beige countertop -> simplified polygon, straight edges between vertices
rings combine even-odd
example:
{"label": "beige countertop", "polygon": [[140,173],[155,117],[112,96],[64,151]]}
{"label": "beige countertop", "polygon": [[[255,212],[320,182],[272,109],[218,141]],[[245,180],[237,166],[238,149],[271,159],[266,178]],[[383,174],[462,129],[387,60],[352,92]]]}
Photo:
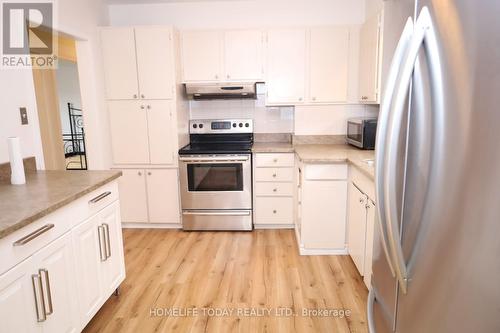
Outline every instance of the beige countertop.
{"label": "beige countertop", "polygon": [[0,183],[0,239],[29,224],[65,205],[104,185],[121,176],[121,171],[39,171],[26,173],[26,184],[22,185],[12,185],[9,183]]}
{"label": "beige countertop", "polygon": [[349,163],[355,166],[372,179],[374,179],[374,169],[373,164],[369,165],[365,160],[373,160],[375,156],[374,150],[362,150],[347,144],[305,144],[293,145],[290,143],[261,143],[254,143],[253,152],[258,153],[280,153],[295,152],[298,157],[302,162],[307,164],[322,163]]}

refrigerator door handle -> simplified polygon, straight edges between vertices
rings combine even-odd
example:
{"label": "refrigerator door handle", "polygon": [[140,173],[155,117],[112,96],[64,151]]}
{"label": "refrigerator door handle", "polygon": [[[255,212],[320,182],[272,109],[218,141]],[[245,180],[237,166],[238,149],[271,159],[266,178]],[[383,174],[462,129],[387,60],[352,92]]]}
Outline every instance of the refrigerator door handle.
{"label": "refrigerator door handle", "polygon": [[375,325],[374,320],[374,311],[375,293],[373,287],[372,287],[369,292],[367,302],[367,316],[368,332],[371,333],[376,333]]}
{"label": "refrigerator door handle", "polygon": [[407,291],[408,273],[400,238],[400,231],[397,221],[398,217],[397,196],[397,183],[394,176],[397,170],[398,152],[397,145],[401,130],[407,95],[411,82],[417,57],[422,46],[425,45],[426,55],[429,65],[430,83],[432,95],[432,112],[438,115],[443,114],[443,95],[441,71],[441,65],[439,57],[439,49],[431,17],[427,7],[424,7],[416,21],[414,33],[400,75],[400,83],[397,88],[391,110],[391,117],[388,124],[387,138],[388,146],[385,161],[383,190],[388,196],[384,204],[385,213],[387,217],[389,245],[394,257],[394,266],[401,290],[405,295]]}
{"label": "refrigerator door handle", "polygon": [[389,71],[378,119],[375,155],[375,181],[377,205],[376,204],[377,213],[376,217],[381,233],[381,240],[383,249],[390,269],[393,277],[395,277],[395,271],[393,267],[393,261],[388,249],[388,241],[385,211],[383,209],[386,198],[386,194],[383,187],[384,179],[384,165],[387,137],[386,139],[387,128],[393,96],[398,80],[398,76],[412,36],[414,27],[412,18],[410,16],[406,23],[396,48]]}

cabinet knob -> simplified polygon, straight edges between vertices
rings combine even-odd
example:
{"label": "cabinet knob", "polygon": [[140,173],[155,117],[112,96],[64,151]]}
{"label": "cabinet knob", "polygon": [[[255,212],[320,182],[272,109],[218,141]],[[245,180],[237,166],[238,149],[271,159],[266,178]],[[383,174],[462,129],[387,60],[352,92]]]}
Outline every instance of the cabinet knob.
{"label": "cabinet knob", "polygon": [[143,110],[146,108],[144,107],[146,106],[142,105],[139,107]]}
{"label": "cabinet knob", "polygon": [[148,109],[151,109],[151,106],[149,105],[148,104],[146,108]]}
{"label": "cabinet knob", "polygon": [[147,172],[148,175],[152,175],[152,172],[148,171],[150,172]]}
{"label": "cabinet knob", "polygon": [[275,188],[274,187],[273,192],[277,192],[277,188]]}
{"label": "cabinet knob", "polygon": [[139,171],[137,174],[140,176],[142,176],[142,172]]}
{"label": "cabinet knob", "polygon": [[214,76],[216,80],[217,79],[220,77],[217,75]]}
{"label": "cabinet knob", "polygon": [[141,98],[145,98],[145,95],[143,94],[141,94]]}
{"label": "cabinet knob", "polygon": [[361,197],[359,200],[360,203],[363,203],[364,201],[363,197],[362,199]]}
{"label": "cabinet knob", "polygon": [[230,75],[227,75],[227,79],[230,79]]}
{"label": "cabinet knob", "polygon": [[273,210],[273,214],[276,214],[277,212],[277,210]]}
{"label": "cabinet knob", "polygon": [[276,178],[277,174],[275,173],[271,176],[274,178]]}
{"label": "cabinet knob", "polygon": [[274,161],[272,162],[277,163],[278,161],[278,159],[276,158],[272,160]]}
{"label": "cabinet knob", "polygon": [[301,96],[299,99],[298,97],[298,101],[302,101],[303,99]]}
{"label": "cabinet knob", "polygon": [[316,97],[312,97],[312,100],[315,101],[316,101]]}
{"label": "cabinet knob", "polygon": [[137,94],[134,94],[133,97],[135,99],[137,99],[138,95],[137,97]]}

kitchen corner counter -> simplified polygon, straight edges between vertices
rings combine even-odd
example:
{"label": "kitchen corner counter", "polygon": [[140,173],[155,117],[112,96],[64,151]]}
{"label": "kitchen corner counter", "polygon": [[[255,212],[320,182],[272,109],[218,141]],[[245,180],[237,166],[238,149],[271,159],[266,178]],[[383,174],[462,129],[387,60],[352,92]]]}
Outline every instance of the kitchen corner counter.
{"label": "kitchen corner counter", "polygon": [[373,164],[369,165],[365,160],[373,160],[375,154],[373,150],[362,150],[346,144],[310,144],[306,145],[295,145],[295,151],[301,162],[308,164],[321,163],[349,163],[355,166],[372,179],[374,179],[375,170]]}
{"label": "kitchen corner counter", "polygon": [[122,171],[38,171],[26,173],[26,184],[22,185],[12,185],[9,183],[0,183],[0,239],[29,224],[43,217],[81,197],[114,180],[121,176]]}

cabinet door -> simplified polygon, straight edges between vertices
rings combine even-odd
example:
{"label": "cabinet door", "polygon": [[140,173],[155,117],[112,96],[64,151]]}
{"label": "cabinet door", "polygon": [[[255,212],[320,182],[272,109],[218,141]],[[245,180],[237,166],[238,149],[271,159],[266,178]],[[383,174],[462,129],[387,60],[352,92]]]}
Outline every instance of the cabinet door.
{"label": "cabinet door", "polygon": [[148,222],[148,215],[145,173],[144,169],[122,169],[123,176],[118,179],[121,207],[121,216],[123,222],[139,223],[141,222],[145,223]]}
{"label": "cabinet door", "polygon": [[368,289],[372,288],[371,287],[372,262],[373,256],[373,248],[374,236],[375,222],[376,206],[372,200],[368,200],[367,208],[366,231],[365,261],[364,274],[364,282]]}
{"label": "cabinet door", "polygon": [[149,137],[150,164],[174,164],[175,149],[174,134],[176,131],[172,118],[174,110],[174,105],[172,101],[147,101],[147,113]]}
{"label": "cabinet door", "polygon": [[305,85],[306,77],[305,73],[306,65],[306,31],[303,29],[289,29],[285,30],[269,30],[268,36],[267,102],[269,104],[298,104],[303,102],[305,94]]}
{"label": "cabinet door", "polygon": [[138,101],[110,101],[108,105],[110,121],[110,127],[112,146],[113,163],[118,164],[145,164],[149,163],[149,150],[148,129],[146,108],[146,104]]}
{"label": "cabinet door", "polygon": [[80,326],[77,299],[75,294],[77,290],[76,284],[75,267],[71,238],[71,234],[67,233],[36,253],[33,258],[35,265],[34,273],[40,274],[42,279],[42,288],[46,305],[44,306],[49,313],[52,305],[52,313],[47,315],[47,319],[43,324],[43,328],[44,332],[59,332],[63,333],[76,332],[80,331]]}
{"label": "cabinet door", "polygon": [[147,171],[147,191],[148,195],[149,217],[150,223],[180,223],[179,196],[178,172],[177,169],[151,169]]}
{"label": "cabinet door", "polygon": [[261,80],[263,77],[263,63],[262,32],[258,30],[243,30],[241,31],[228,31],[224,33],[224,46],[225,80]]}
{"label": "cabinet door", "polygon": [[221,52],[221,33],[214,31],[187,31],[182,33],[181,40],[181,51],[183,74],[183,81],[216,81],[221,79],[221,65],[222,59]]}
{"label": "cabinet door", "polygon": [[101,253],[100,253],[102,245],[99,238],[98,229],[99,216],[97,215],[82,223],[72,231],[73,237],[73,241],[76,266],[77,295],[79,302],[80,318],[82,325],[85,325],[94,315],[99,309],[102,301],[101,272]]}
{"label": "cabinet door", "polygon": [[104,235],[103,240],[105,249],[103,251],[106,255],[106,259],[101,262],[102,286],[104,297],[108,297],[119,285],[125,276],[125,266],[124,266],[122,234],[119,206],[118,202],[115,202],[107,207],[99,213],[100,225],[104,227],[103,231]]}
{"label": "cabinet door", "polygon": [[349,29],[340,27],[328,27],[324,28],[312,28],[310,31],[310,90],[309,94],[310,101],[314,103],[343,102],[347,101],[349,46]]}
{"label": "cabinet door", "polygon": [[135,44],[134,32],[133,28],[106,28],[101,31],[101,37],[103,60],[103,66],[105,75],[107,98],[111,100],[130,99],[134,99],[138,98],[138,83]]}
{"label": "cabinet door", "polygon": [[174,88],[174,73],[173,52],[172,31],[170,28],[154,27],[141,27],[135,29],[138,74],[140,97],[144,99],[172,99]]}
{"label": "cabinet door", "polygon": [[360,32],[360,42],[359,87],[360,101],[364,103],[378,103],[379,99],[379,61],[380,63],[379,50],[380,33],[379,24],[380,16],[375,15],[368,19],[363,25]]}
{"label": "cabinet door", "polygon": [[306,248],[331,249],[345,250],[346,219],[347,181],[309,180],[303,181],[302,204],[302,236],[301,240]]}
{"label": "cabinet door", "polygon": [[[32,279],[32,274],[35,274],[33,260],[28,258],[0,276],[0,320],[2,332],[17,332],[21,333],[41,332],[41,327],[37,321],[37,316],[34,289]],[[39,298],[39,309],[41,309],[41,303]]]}
{"label": "cabinet door", "polygon": [[348,225],[348,251],[360,274],[364,276],[365,249],[366,235],[366,209],[367,199],[366,195],[359,191],[357,187],[352,183],[349,184],[349,202]]}

